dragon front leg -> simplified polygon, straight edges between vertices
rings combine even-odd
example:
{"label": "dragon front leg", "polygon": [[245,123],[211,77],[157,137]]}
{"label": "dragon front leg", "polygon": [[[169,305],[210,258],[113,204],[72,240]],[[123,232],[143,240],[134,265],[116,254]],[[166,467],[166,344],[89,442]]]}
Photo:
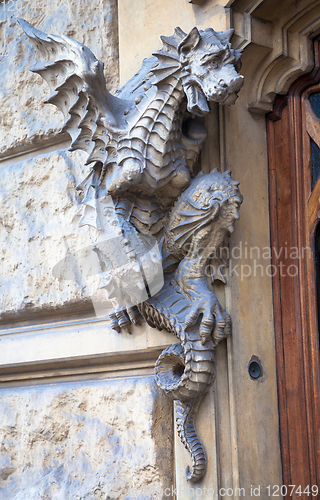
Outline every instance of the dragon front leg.
{"label": "dragon front leg", "polygon": [[236,184],[231,178],[229,172],[222,174],[215,171],[206,175],[200,173],[192,182],[190,186],[181,196],[172,210],[166,229],[166,249],[177,258],[180,262],[171,280],[172,285],[183,293],[190,302],[190,306],[185,321],[185,327],[189,328],[199,323],[199,335],[203,343],[213,335],[214,345],[230,334],[231,320],[208,285],[208,264],[213,257],[215,264],[214,268],[220,268],[219,263],[222,259],[221,248],[227,235],[233,232],[233,224],[239,217],[238,210],[242,200]]}
{"label": "dragon front leg", "polygon": [[[173,286],[178,287],[188,299],[190,303],[190,307],[185,320],[185,327],[189,328],[195,325],[199,322],[199,334],[203,344],[213,336],[214,345],[218,345],[219,341],[228,336],[231,330],[231,321],[230,317],[223,308],[214,293],[210,290],[207,279],[206,273],[207,265],[213,250],[216,250],[222,237],[219,227],[215,227],[215,217],[211,222],[204,227],[194,233],[193,237],[186,256],[180,263],[174,274],[172,281]],[[214,211],[219,210],[219,206],[215,206]]]}
{"label": "dragon front leg", "polygon": [[189,328],[197,324],[200,319],[199,330],[199,335],[203,344],[212,336],[215,347],[223,338],[225,338],[231,333],[231,319],[221,305],[215,294],[209,288],[206,278],[195,276],[192,272],[193,267],[189,260],[184,259],[180,264],[174,276],[173,281],[183,292],[190,299],[191,306],[185,320],[185,327]]}

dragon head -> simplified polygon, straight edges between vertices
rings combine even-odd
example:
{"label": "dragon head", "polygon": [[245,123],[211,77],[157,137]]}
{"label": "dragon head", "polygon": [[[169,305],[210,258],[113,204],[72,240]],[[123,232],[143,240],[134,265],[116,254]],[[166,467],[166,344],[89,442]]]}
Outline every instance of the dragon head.
{"label": "dragon head", "polygon": [[173,37],[161,37],[164,45],[162,49],[154,54],[158,59],[158,65],[153,71],[156,76],[156,84],[180,70],[181,81],[187,98],[187,105],[188,111],[197,116],[202,116],[210,111],[207,100],[226,105],[233,104],[237,98],[237,94],[243,84],[244,77],[239,75],[241,50],[234,50],[230,42],[233,32],[232,28],[225,32],[215,32],[211,27],[201,32],[195,27],[186,35],[180,28],[176,28]]}

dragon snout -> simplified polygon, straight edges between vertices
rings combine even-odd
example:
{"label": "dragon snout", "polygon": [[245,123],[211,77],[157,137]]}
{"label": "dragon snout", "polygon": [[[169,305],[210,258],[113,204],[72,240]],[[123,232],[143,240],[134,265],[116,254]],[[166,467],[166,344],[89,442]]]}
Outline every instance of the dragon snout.
{"label": "dragon snout", "polygon": [[237,77],[231,79],[228,85],[230,93],[237,92],[240,90],[243,85],[244,81],[244,77],[242,75],[238,75]]}
{"label": "dragon snout", "polygon": [[229,79],[229,80],[221,78],[218,82],[212,82],[207,88],[205,93],[209,101],[222,102],[227,99],[230,94],[234,94],[238,92],[242,86],[244,81],[244,77],[242,75],[238,75],[233,78]]}
{"label": "dragon snout", "polygon": [[228,85],[226,81],[222,79],[220,79],[219,81],[219,85],[222,89],[223,87],[223,89],[228,87]]}
{"label": "dragon snout", "polygon": [[228,85],[223,80],[222,83],[214,84],[207,89],[206,93],[207,99],[210,101],[214,101],[219,102],[223,100],[224,100],[228,93]]}

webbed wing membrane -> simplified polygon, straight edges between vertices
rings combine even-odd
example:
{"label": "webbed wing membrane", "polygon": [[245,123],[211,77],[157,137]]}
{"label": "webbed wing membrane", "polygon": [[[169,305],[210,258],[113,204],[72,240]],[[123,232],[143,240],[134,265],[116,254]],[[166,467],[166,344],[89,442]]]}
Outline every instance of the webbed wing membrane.
{"label": "webbed wing membrane", "polygon": [[89,155],[86,164],[97,161],[106,162],[107,158],[107,147],[113,130],[124,125],[117,122],[117,117],[122,116],[126,102],[113,96],[107,90],[103,70],[103,65],[88,48],[65,35],[58,36],[54,35],[47,35],[40,31],[24,20],[19,19],[20,25],[42,57],[31,69],[46,80],[50,88],[50,97],[45,101],[54,105],[64,114],[65,122],[62,131],[68,132],[72,139],[71,151],[78,149],[86,151]]}

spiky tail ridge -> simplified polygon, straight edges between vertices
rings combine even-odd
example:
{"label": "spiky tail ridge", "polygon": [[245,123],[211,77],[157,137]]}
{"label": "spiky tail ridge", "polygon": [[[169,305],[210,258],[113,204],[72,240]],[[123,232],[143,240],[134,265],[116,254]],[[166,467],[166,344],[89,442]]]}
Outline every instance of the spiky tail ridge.
{"label": "spiky tail ridge", "polygon": [[189,465],[186,470],[186,475],[187,479],[193,482],[198,482],[204,475],[206,471],[207,462],[205,450],[199,438],[195,428],[195,416],[202,398],[201,397],[191,403],[184,403],[180,401],[177,401],[176,412],[177,430],[181,441],[189,452],[192,458],[192,464],[191,471]]}

